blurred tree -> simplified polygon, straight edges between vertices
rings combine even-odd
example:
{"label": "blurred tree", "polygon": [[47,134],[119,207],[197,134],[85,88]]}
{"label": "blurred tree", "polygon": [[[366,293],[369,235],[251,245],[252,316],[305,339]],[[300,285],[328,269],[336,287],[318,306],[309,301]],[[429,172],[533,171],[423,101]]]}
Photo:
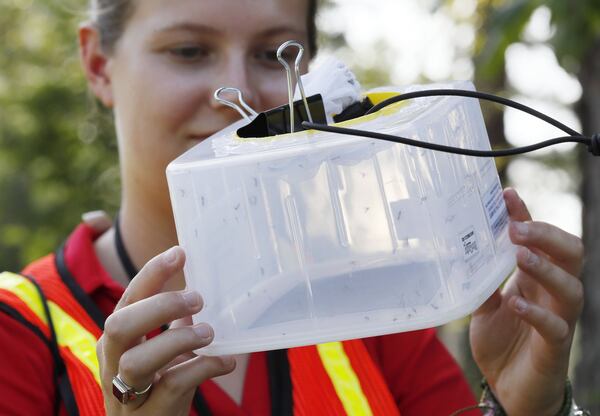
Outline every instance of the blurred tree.
{"label": "blurred tree", "polygon": [[29,261],[54,249],[67,235],[85,211],[101,208],[111,211],[115,209],[118,195],[118,175],[116,145],[110,126],[110,118],[97,107],[87,91],[77,57],[76,27],[82,16],[67,9],[69,2],[35,2],[20,0],[2,1],[0,13],[0,193],[0,269],[18,270]]}
{"label": "blurred tree", "polygon": [[[592,254],[600,252],[600,221],[597,215],[600,211],[600,161],[594,158],[588,153],[582,151],[580,162],[582,169],[582,181],[581,192],[583,203],[583,238],[587,253],[584,267],[583,278],[585,288],[584,307],[581,323],[581,358],[578,364],[575,381],[576,393],[580,401],[587,404],[593,414],[600,414],[600,330],[600,301],[600,280],[597,275],[600,270],[600,256]],[[597,2],[596,20],[597,24],[596,37],[585,52],[578,75],[583,88],[583,95],[577,112],[581,118],[584,133],[589,135],[600,132],[600,29],[600,6]]]}
{"label": "blurred tree", "polygon": [[[600,132],[600,68],[600,3],[596,0],[584,0],[576,2],[567,2],[560,0],[505,0],[490,2],[497,7],[490,9],[486,41],[482,48],[481,70],[489,76],[504,70],[504,58],[507,47],[512,43],[520,41],[526,24],[534,10],[541,6],[548,7],[552,14],[554,34],[550,42],[563,68],[577,76],[582,86],[583,95],[576,109],[586,135]],[[600,304],[596,300],[600,298],[600,281],[596,275],[600,269],[600,257],[589,255],[600,251],[600,222],[594,213],[600,212],[600,163],[583,149],[580,155],[580,164],[582,171],[581,193],[583,204],[583,238],[588,255],[583,274],[585,289],[585,304],[581,321],[580,360],[577,366],[575,380],[575,394],[579,402],[589,408],[593,414],[600,414],[600,314]]]}

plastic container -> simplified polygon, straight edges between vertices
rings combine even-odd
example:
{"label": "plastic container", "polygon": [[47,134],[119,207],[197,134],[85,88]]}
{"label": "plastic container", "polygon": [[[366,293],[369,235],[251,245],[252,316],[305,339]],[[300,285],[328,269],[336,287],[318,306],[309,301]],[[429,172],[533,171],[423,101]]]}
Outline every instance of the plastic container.
{"label": "plastic container", "polygon": [[[168,165],[167,174],[179,241],[187,255],[185,274],[187,285],[202,294],[206,306],[193,320],[208,322],[215,328],[215,341],[201,352],[205,354],[230,354],[275,349],[434,327],[470,313],[492,294],[515,266],[515,249],[507,235],[508,216],[493,159],[453,155],[382,141],[311,131],[260,139],[239,139],[234,132],[246,122],[240,121],[199,144]],[[476,149],[491,148],[477,100],[455,97],[417,99],[405,105],[396,104],[372,115],[340,124],[450,145]],[[472,84],[458,83],[441,87],[472,88]]]}

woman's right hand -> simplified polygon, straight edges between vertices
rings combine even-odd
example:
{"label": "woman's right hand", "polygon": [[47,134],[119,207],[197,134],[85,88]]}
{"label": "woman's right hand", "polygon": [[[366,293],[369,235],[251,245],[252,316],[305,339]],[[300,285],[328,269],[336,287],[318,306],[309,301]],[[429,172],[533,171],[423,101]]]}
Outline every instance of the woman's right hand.
{"label": "woman's right hand", "polygon": [[[165,283],[171,278],[182,271],[186,256],[181,248],[174,247],[149,261],[131,282],[112,314],[106,320],[104,332],[97,345],[101,381],[107,415],[188,415],[195,391],[200,383],[210,378],[229,373],[235,368],[235,361],[230,357],[197,356],[192,352],[209,344],[213,338],[213,329],[205,323],[191,325],[191,316],[201,310],[203,302],[199,294],[193,291],[161,292]],[[152,383],[152,388],[146,393],[126,404],[122,404],[113,394],[113,379],[117,374],[126,383],[137,391],[142,391]],[[153,330],[172,322],[170,329],[147,341],[145,335]]]}

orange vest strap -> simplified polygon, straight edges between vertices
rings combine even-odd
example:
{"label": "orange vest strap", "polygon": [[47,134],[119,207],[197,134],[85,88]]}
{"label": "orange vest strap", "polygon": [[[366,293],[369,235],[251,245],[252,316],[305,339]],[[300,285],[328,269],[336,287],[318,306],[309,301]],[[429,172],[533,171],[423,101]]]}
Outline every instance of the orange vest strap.
{"label": "orange vest strap", "polygon": [[314,346],[300,347],[288,349],[288,355],[290,370],[290,375],[292,383],[294,416],[331,415],[345,415],[346,413],[331,381],[324,367],[316,347]]}
{"label": "orange vest strap", "polygon": [[89,370],[78,358],[73,355],[69,349],[66,349],[60,353],[63,357],[72,389],[74,393],[80,415],[84,416],[105,416],[104,405],[104,400],[101,388]]}
{"label": "orange vest strap", "polygon": [[343,343],[345,351],[349,359],[351,364],[357,375],[374,415],[401,416],[393,397],[380,371],[370,356],[363,342],[359,340],[351,340]]}
{"label": "orange vest strap", "polygon": [[400,413],[379,369],[373,361],[362,340],[351,340],[353,341],[338,342],[288,349],[288,355],[293,391],[294,416],[331,415],[341,415],[362,416],[373,415],[400,416]]}
{"label": "orange vest strap", "polygon": [[94,416],[104,414],[103,394],[99,383],[98,366],[95,350],[95,344],[101,333],[100,329],[96,326],[77,303],[68,289],[63,283],[56,269],[48,266],[53,264],[52,257],[48,256],[36,264],[46,267],[28,267],[27,272],[36,272],[35,277],[26,277],[10,273],[0,273],[0,302],[18,313],[28,325],[38,329],[46,337],[55,361],[57,372],[57,384],[69,415]]}
{"label": "orange vest strap", "polygon": [[72,317],[89,332],[98,338],[102,335],[102,331],[72,294],[68,287],[64,284],[60,275],[56,267],[56,258],[55,254],[50,254],[32,263],[23,270],[23,274],[27,275],[34,276],[47,298],[54,302],[64,310],[68,315]]}
{"label": "orange vest strap", "polygon": [[48,326],[32,311],[24,301],[12,292],[4,288],[0,288],[0,303],[13,309],[26,321],[41,332],[48,341],[51,336]]}

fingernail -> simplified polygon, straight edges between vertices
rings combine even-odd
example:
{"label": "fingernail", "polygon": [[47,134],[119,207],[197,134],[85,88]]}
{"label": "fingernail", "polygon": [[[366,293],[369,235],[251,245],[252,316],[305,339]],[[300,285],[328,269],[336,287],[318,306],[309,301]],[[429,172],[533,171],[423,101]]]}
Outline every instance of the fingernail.
{"label": "fingernail", "polygon": [[208,325],[204,324],[200,324],[198,325],[193,327],[193,329],[197,336],[202,339],[206,339],[211,337],[212,335],[212,331],[210,327]]}
{"label": "fingernail", "polygon": [[173,264],[177,259],[177,247],[173,247],[168,250],[168,251],[164,253],[164,259],[167,264]]}
{"label": "fingernail", "polygon": [[201,301],[200,295],[197,292],[193,291],[186,291],[188,292],[184,292],[182,296],[183,296],[184,300],[189,307],[192,308],[196,308],[200,305]]}
{"label": "fingernail", "polygon": [[515,195],[520,202],[524,202],[523,201],[519,194],[516,190],[516,189],[513,188],[513,191]]}
{"label": "fingernail", "polygon": [[526,301],[522,298],[518,298],[515,303],[515,306],[517,310],[521,313],[524,313],[527,309],[528,305]]}
{"label": "fingernail", "polygon": [[82,217],[83,222],[92,222],[98,220],[105,220],[109,222],[110,222],[110,216],[109,218],[105,211],[99,210],[95,210],[97,211],[93,211],[87,212],[82,214],[81,219]]}
{"label": "fingernail", "polygon": [[529,230],[529,228],[527,224],[522,222],[513,222],[514,227],[517,232],[517,234],[523,237],[526,236]]}
{"label": "fingernail", "polygon": [[528,252],[526,263],[531,266],[537,265],[539,261],[539,257],[530,250],[527,250]]}
{"label": "fingernail", "polygon": [[230,367],[234,365],[235,361],[233,356],[225,355],[224,356],[220,356],[221,361],[223,365],[224,366],[229,368]]}

